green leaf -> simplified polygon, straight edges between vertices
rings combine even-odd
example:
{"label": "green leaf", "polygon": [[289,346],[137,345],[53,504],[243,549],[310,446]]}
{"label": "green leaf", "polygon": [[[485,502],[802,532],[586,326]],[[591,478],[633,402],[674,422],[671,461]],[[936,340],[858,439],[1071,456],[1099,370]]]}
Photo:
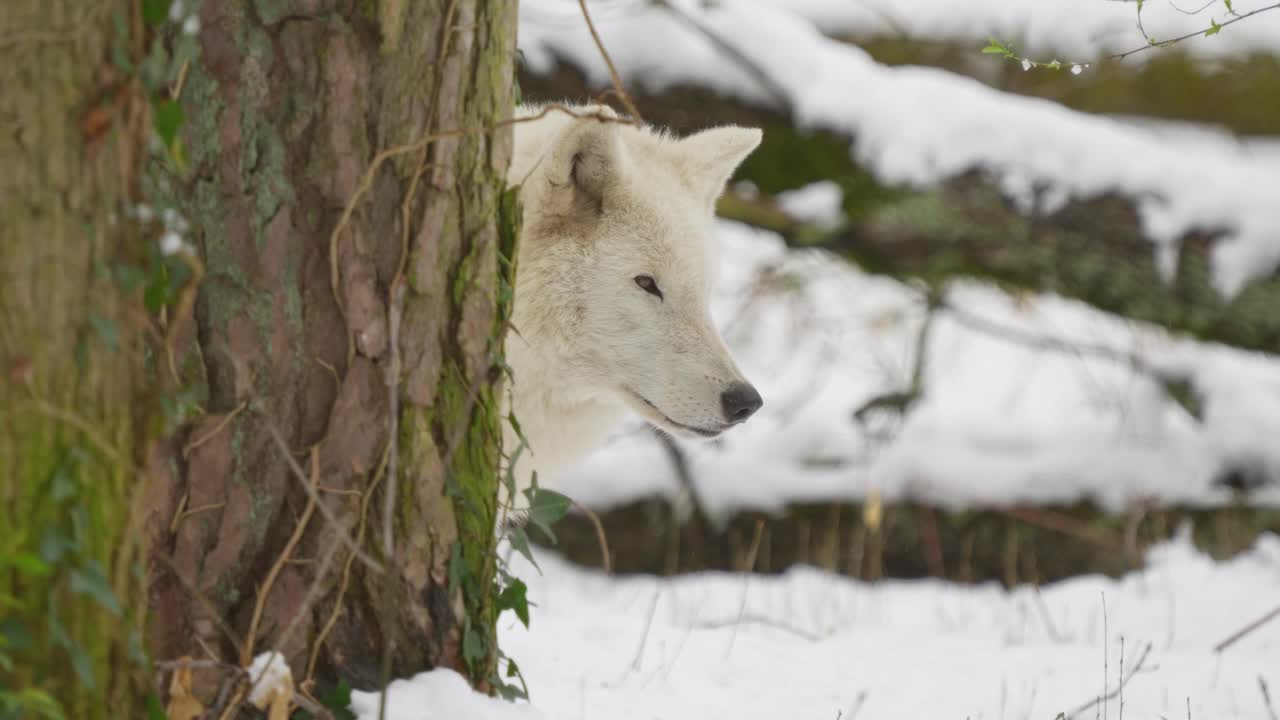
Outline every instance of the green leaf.
{"label": "green leaf", "polygon": [[522,444],[527,446],[527,440],[522,430],[522,428],[518,420],[514,414],[509,412],[507,418],[516,436]]}
{"label": "green leaf", "polygon": [[461,542],[455,541],[452,546],[448,574],[448,578],[449,590],[451,594],[456,594],[461,587],[467,570],[462,553]]}
{"label": "green leaf", "polygon": [[28,627],[16,617],[11,617],[0,623],[0,647],[4,647],[19,651],[28,650],[36,640]]}
{"label": "green leaf", "polygon": [[91,597],[102,607],[118,617],[122,614],[122,609],[110,585],[100,564],[95,561],[90,561],[81,568],[72,571],[70,575],[70,586],[73,592]]}
{"label": "green leaf", "polygon": [[513,610],[524,626],[529,628],[529,615],[527,595],[527,585],[519,579],[515,579],[501,591],[496,599],[496,605],[499,613],[508,609]]}
{"label": "green leaf", "polygon": [[517,527],[510,532],[509,540],[513,548],[526,558],[540,573],[540,569],[533,557],[529,544],[529,540],[525,529],[521,527]]}
{"label": "green leaf", "polygon": [[1229,14],[1235,14],[1232,6],[1232,0],[1224,0],[1225,6]]}
{"label": "green leaf", "polygon": [[133,292],[138,288],[142,286],[146,279],[145,274],[142,269],[132,265],[123,263],[115,267],[115,278],[118,286],[122,293],[129,294]]}
{"label": "green leaf", "polygon": [[146,701],[148,716],[148,720],[169,720],[168,716],[158,697],[154,694],[149,694]]}
{"label": "green leaf", "polygon": [[179,103],[171,99],[159,101],[155,105],[153,125],[167,148],[172,146],[178,130],[183,122],[183,110]]}
{"label": "green leaf", "polygon": [[555,542],[555,536],[550,527],[566,515],[572,502],[569,498],[557,492],[534,486],[524,491],[530,502],[528,513],[528,521],[545,534],[551,542]]}
{"label": "green leaf", "polygon": [[1009,54],[1009,50],[1001,43],[993,38],[989,38],[988,45],[982,49],[982,54],[992,54],[1005,55]]}
{"label": "green leaf", "polygon": [[469,626],[464,630],[463,645],[463,654],[464,660],[470,664],[474,663],[483,659],[485,654],[484,644],[483,639],[479,632],[473,627]]}
{"label": "green leaf", "polygon": [[1215,20],[1211,19],[1211,27],[1204,32],[1204,37],[1212,36],[1217,34],[1221,31],[1222,25],[1218,24]]}
{"label": "green leaf", "polygon": [[[340,680],[337,686],[333,687],[319,699],[321,705],[328,709],[334,720],[356,720],[356,716],[349,709],[351,701],[351,687],[345,680]],[[291,716],[291,720],[314,720],[315,716],[304,710],[299,709]]]}
{"label": "green leaf", "polygon": [[41,538],[39,552],[43,560],[50,565],[55,564],[69,552],[75,549],[74,542],[58,528],[47,528]]}
{"label": "green leaf", "polygon": [[119,336],[118,329],[113,321],[91,311],[88,316],[89,322],[111,351],[117,350],[119,343]]}
{"label": "green leaf", "polygon": [[144,293],[144,303],[150,313],[155,313],[172,302],[174,295],[167,272],[161,271],[155,275],[147,286]]}
{"label": "green leaf", "polygon": [[171,0],[143,0],[142,6],[143,18],[148,25],[155,26],[160,25],[167,19],[171,4]]}
{"label": "green leaf", "polygon": [[67,651],[71,661],[73,669],[86,689],[93,690],[96,686],[93,675],[91,663],[88,656],[70,637],[58,616],[57,602],[49,602],[48,625],[50,633],[55,642]]}
{"label": "green leaf", "polygon": [[[44,577],[48,575],[51,569],[49,565],[43,561],[40,557],[30,553],[20,553],[3,560],[17,569],[19,573],[31,576],[40,577]],[[0,562],[1,566],[5,562]]]}
{"label": "green leaf", "polygon": [[503,475],[502,481],[507,491],[507,497],[513,499],[517,496],[517,485],[515,479],[515,468],[520,457],[526,446],[522,441],[516,448],[509,459],[507,466]]}

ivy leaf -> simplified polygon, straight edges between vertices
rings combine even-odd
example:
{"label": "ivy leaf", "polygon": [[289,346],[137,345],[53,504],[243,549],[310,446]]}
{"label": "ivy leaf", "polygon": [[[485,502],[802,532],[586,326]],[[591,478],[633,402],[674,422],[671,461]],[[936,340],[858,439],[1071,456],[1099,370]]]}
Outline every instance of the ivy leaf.
{"label": "ivy leaf", "polygon": [[504,588],[498,596],[496,602],[499,613],[507,609],[513,610],[524,626],[529,628],[529,615],[527,595],[527,585],[519,579],[514,579],[511,584]]}
{"label": "ivy leaf", "polygon": [[983,54],[1008,55],[1010,51],[1002,44],[998,41],[992,38],[989,38],[989,44],[981,50]]}
{"label": "ivy leaf", "polygon": [[514,498],[517,493],[515,477],[515,468],[520,457],[526,446],[523,441],[516,447],[509,460],[502,479],[503,484],[507,491],[507,498]]}
{"label": "ivy leaf", "polygon": [[58,528],[47,528],[41,538],[39,551],[42,558],[48,564],[55,564],[68,553],[76,548],[74,541]]}
{"label": "ivy leaf", "polygon": [[510,532],[509,540],[513,548],[526,558],[540,573],[540,568],[534,559],[530,549],[528,535],[523,527],[517,527]]}
{"label": "ivy leaf", "polygon": [[47,621],[50,633],[56,644],[64,648],[68,653],[73,667],[81,682],[87,689],[92,690],[96,688],[90,660],[84,650],[74,643],[58,616],[57,603],[52,601],[48,606],[49,612]]}
{"label": "ivy leaf", "polygon": [[51,569],[49,565],[43,561],[40,557],[30,553],[20,553],[7,558],[8,563],[17,569],[18,573],[36,577],[43,577],[48,575]]}
{"label": "ivy leaf", "polygon": [[119,342],[119,333],[116,324],[111,320],[95,313],[91,312],[88,317],[89,322],[111,351],[113,352],[118,348]]}
{"label": "ivy leaf", "polygon": [[485,653],[483,639],[478,631],[473,627],[468,626],[464,632],[463,645],[463,656],[465,661],[471,664],[483,659]]}
{"label": "ivy leaf", "polygon": [[462,556],[461,546],[461,542],[454,542],[451,549],[451,554],[448,572],[448,580],[449,590],[451,594],[457,593],[463,581],[463,576],[466,571],[465,562]]}
{"label": "ivy leaf", "polygon": [[143,0],[142,5],[143,18],[148,25],[155,26],[159,25],[164,22],[168,16],[171,4],[171,0]]}
{"label": "ivy leaf", "polygon": [[556,538],[550,527],[566,515],[572,502],[568,497],[555,491],[539,488],[535,486],[525,491],[530,503],[528,511],[528,521],[544,533],[549,540],[554,543]]}
{"label": "ivy leaf", "polygon": [[176,101],[169,99],[155,103],[155,108],[153,124],[166,147],[172,147],[179,128],[184,121],[182,106]]}
{"label": "ivy leaf", "polygon": [[72,571],[70,575],[70,586],[73,592],[89,596],[105,609],[117,616],[122,615],[122,609],[110,585],[100,564],[95,561],[90,561],[83,567]]}

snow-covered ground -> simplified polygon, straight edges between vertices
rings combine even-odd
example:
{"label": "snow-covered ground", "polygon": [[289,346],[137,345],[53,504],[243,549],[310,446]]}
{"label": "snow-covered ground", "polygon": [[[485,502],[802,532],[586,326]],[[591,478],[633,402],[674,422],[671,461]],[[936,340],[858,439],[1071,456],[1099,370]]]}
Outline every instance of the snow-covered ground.
{"label": "snow-covered ground", "polygon": [[[520,562],[516,572],[529,580],[533,615],[528,631],[509,615],[500,621],[500,643],[520,664],[529,683],[532,705],[512,705],[472,694],[457,675],[442,670],[390,685],[388,720],[705,720],[710,718],[777,720],[1053,719],[1116,689],[1121,677],[1132,676],[1123,689],[1123,717],[1136,719],[1270,720],[1258,680],[1263,679],[1280,702],[1280,621],[1266,625],[1217,654],[1213,646],[1280,603],[1280,538],[1268,534],[1251,551],[1227,563],[1213,564],[1182,539],[1151,549],[1147,569],[1117,580],[1088,576],[1034,590],[1005,591],[995,586],[961,587],[934,581],[862,583],[809,569],[796,569],[777,577],[706,574],[675,578],[612,578],[573,567],[546,553],[539,559],[542,575]],[[1120,718],[1120,695],[1081,712],[1080,718]],[[357,692],[353,705],[362,720],[377,719],[378,694]]]}
{"label": "snow-covered ground", "polygon": [[[798,125],[843,131],[856,138],[855,157],[884,182],[925,186],[979,166],[994,175],[1010,198],[1030,206],[1036,186],[1048,187],[1045,209],[1073,197],[1089,197],[1115,190],[1136,200],[1144,230],[1172,272],[1177,240],[1191,229],[1228,229],[1227,241],[1216,243],[1213,252],[1215,283],[1227,296],[1235,293],[1249,280],[1272,272],[1280,261],[1280,214],[1274,211],[1280,164],[1272,153],[1258,153],[1248,146],[1223,147],[1222,142],[1199,143],[1190,136],[1173,145],[1123,120],[1073,111],[1051,101],[1000,92],[973,80],[937,68],[882,66],[861,49],[831,39],[786,0],[767,3],[756,0],[672,0],[704,28],[748,58],[785,97],[780,98],[706,34],[650,2],[595,2],[597,28],[625,82],[653,89],[684,83],[711,88],[726,95],[773,106],[785,101]],[[531,71],[547,71],[558,58],[584,70],[595,88],[609,85],[609,73],[572,0],[527,0],[521,3],[520,47]],[[1081,24],[1090,21],[1093,6],[1122,6],[1106,12],[1133,12],[1128,3],[1087,0],[1081,2],[1025,3],[976,3],[988,9],[1016,4],[1023,8],[1009,17],[1036,17],[1047,33],[1056,26],[1069,36],[1078,23],[1060,16],[1077,7]],[[1270,33],[1267,48],[1276,49],[1280,11],[1237,24],[1201,45],[1240,47],[1244,31]],[[964,12],[953,2],[947,18]]]}
{"label": "snow-covered ground", "polygon": [[[789,501],[863,498],[875,491],[885,500],[914,499],[958,507],[1025,502],[1070,502],[1091,498],[1116,510],[1142,500],[1205,506],[1227,503],[1232,495],[1213,481],[1231,468],[1280,478],[1280,362],[1271,357],[1190,341],[1050,295],[1014,297],[979,283],[957,286],[947,300],[965,313],[966,325],[944,310],[930,323],[923,377],[923,397],[901,424],[883,416],[859,425],[851,415],[871,397],[909,388],[924,309],[919,292],[895,280],[865,274],[826,253],[788,250],[777,236],[730,222],[720,222],[723,274],[712,310],[745,374],[759,386],[767,405],[754,419],[712,444],[686,444],[700,496],[713,516],[742,508],[777,509]],[[681,486],[663,450],[638,423],[628,427],[575,468],[543,482],[595,508],[605,508],[648,495],[679,496]],[[1161,388],[1152,371],[1188,375],[1202,393],[1203,420],[1197,420]],[[1280,487],[1273,485],[1252,496],[1256,504],[1280,505]],[[1145,368],[1097,353],[1101,349],[1140,359]],[[1072,347],[1048,349],[1034,344],[1043,339],[1063,340]]]}

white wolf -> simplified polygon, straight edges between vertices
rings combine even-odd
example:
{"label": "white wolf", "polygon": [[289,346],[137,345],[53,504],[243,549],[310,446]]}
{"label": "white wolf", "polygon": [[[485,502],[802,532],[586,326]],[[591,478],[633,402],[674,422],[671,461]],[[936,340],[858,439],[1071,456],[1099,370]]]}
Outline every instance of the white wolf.
{"label": "white wolf", "polygon": [[[514,469],[522,490],[534,471],[544,478],[600,443],[630,409],[663,430],[678,436],[712,438],[751,416],[763,405],[759,393],[742,375],[711,322],[708,308],[717,259],[713,234],[714,205],[735,168],[760,143],[761,130],[729,126],[710,129],[680,140],[620,121],[607,106],[577,106],[578,117],[554,110],[539,119],[515,124],[514,154],[507,183],[521,186],[523,216],[513,314],[514,331],[506,340],[506,355],[512,371],[511,403],[529,445]],[[504,444],[510,453],[518,444],[513,428],[507,427]],[[522,106],[518,117],[537,116],[540,107]]]}

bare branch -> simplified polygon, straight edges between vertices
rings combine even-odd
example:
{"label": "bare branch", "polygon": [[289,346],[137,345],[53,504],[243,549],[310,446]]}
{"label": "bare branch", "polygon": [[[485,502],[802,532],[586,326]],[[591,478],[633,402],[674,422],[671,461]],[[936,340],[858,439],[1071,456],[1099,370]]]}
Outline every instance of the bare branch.
{"label": "bare branch", "polygon": [[1079,717],[1084,713],[1109,700],[1122,695],[1124,688],[1132,678],[1144,668],[1152,647],[1151,643],[1147,643],[1143,648],[1136,661],[1126,674],[1122,670],[1120,682],[1108,692],[1087,702],[1082,704],[1065,716],[1069,719]]}
{"label": "bare branch", "polygon": [[629,115],[636,121],[642,120],[640,113],[625,91],[620,75],[609,54],[605,48],[587,9],[586,0],[579,0],[581,12],[597,48],[606,64],[609,71],[614,90],[625,107]]}
{"label": "bare branch", "polygon": [[1277,617],[1280,617],[1280,606],[1278,606],[1261,617],[1251,622],[1222,641],[1217,644],[1214,648],[1215,653],[1221,653],[1239,640],[1256,630]]}
{"label": "bare branch", "polygon": [[790,114],[792,104],[788,91],[774,79],[763,66],[722,36],[688,13],[665,0],[652,0],[653,4],[664,9],[673,16],[701,34],[726,55],[740,66],[762,86],[785,113]]}

